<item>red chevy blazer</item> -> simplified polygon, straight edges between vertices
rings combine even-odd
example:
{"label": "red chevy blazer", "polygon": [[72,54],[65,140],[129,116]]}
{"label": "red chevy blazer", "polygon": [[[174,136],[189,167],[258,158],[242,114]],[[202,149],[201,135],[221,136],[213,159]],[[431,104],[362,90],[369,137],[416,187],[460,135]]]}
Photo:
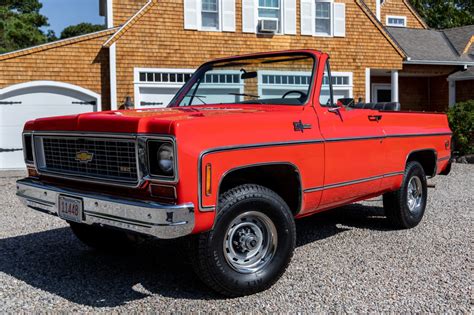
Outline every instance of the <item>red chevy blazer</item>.
{"label": "red chevy blazer", "polygon": [[263,53],[215,60],[202,65],[179,91],[166,108],[109,111],[40,119],[27,122],[23,132],[25,159],[29,176],[17,182],[17,194],[29,208],[58,216],[67,221],[75,235],[90,247],[106,250],[129,245],[132,234],[166,239],[186,237],[197,275],[210,287],[226,296],[240,296],[264,290],[278,280],[290,262],[296,242],[295,219],[358,201],[382,195],[386,216],[395,228],[413,228],[421,221],[427,204],[427,177],[449,173],[451,134],[446,115],[438,113],[401,112],[397,103],[367,104],[335,99],[328,55],[314,50]]}

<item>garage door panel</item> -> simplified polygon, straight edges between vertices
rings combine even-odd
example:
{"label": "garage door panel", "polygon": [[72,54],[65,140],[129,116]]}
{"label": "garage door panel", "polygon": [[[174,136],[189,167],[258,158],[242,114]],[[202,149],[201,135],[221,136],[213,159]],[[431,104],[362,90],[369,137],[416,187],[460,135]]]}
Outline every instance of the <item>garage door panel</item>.
{"label": "garage door panel", "polygon": [[80,113],[96,111],[97,109],[98,96],[89,95],[83,92],[56,86],[31,86],[13,90],[0,95],[0,169],[13,168],[24,168],[23,154],[21,150],[22,146],[22,140],[21,136],[24,125],[26,121],[39,118],[55,116],[71,115]]}

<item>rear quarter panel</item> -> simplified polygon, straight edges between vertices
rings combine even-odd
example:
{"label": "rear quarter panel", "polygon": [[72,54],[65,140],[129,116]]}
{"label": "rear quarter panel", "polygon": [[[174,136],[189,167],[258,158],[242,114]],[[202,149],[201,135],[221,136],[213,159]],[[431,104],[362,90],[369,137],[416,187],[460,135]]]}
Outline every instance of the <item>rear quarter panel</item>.
{"label": "rear quarter panel", "polygon": [[[386,136],[384,140],[385,159],[384,166],[384,173],[400,172],[404,170],[408,156],[413,152],[426,149],[435,151],[437,160],[437,169],[436,173],[439,174],[446,166],[449,161],[450,153],[451,133],[446,114],[430,113],[396,112],[381,112],[383,117],[380,123]],[[398,176],[385,179],[383,184],[385,188],[397,189],[401,184],[402,176]]]}

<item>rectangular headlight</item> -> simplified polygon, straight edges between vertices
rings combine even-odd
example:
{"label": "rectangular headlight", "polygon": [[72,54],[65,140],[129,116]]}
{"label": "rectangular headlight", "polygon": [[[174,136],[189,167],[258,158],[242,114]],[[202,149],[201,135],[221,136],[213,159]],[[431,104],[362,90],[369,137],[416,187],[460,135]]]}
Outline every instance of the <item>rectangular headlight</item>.
{"label": "rectangular headlight", "polygon": [[23,134],[23,145],[24,159],[26,164],[33,164],[34,162],[33,151],[33,147],[32,134]]}
{"label": "rectangular headlight", "polygon": [[176,155],[174,143],[172,141],[162,140],[157,140],[151,139],[147,141],[148,163],[149,171],[151,176],[160,177],[164,179],[174,179],[177,171],[176,168]]}

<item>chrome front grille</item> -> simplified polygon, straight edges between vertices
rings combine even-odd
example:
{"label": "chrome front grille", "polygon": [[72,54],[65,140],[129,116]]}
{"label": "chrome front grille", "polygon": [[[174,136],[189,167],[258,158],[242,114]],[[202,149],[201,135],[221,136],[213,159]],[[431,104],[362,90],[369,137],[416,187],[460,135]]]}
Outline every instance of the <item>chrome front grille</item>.
{"label": "chrome front grille", "polygon": [[41,136],[40,141],[42,149],[39,166],[40,171],[47,173],[54,173],[64,176],[93,178],[104,181],[114,181],[127,184],[138,183],[138,176],[136,146],[136,139],[116,139],[112,138],[64,136]]}

